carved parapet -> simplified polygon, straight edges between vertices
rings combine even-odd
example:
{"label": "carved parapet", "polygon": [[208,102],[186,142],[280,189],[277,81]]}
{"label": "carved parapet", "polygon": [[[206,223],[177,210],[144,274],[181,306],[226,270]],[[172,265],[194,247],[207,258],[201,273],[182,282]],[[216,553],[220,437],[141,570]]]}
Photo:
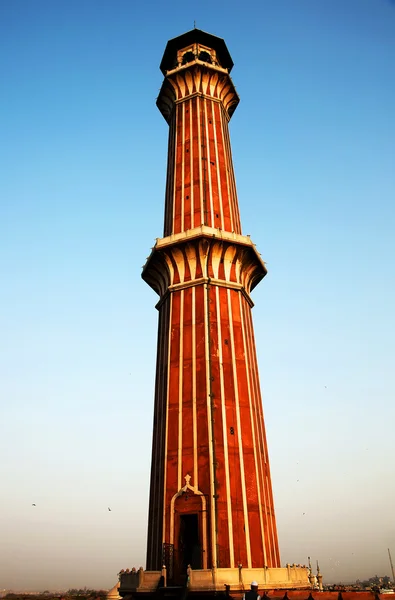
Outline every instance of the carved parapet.
{"label": "carved parapet", "polygon": [[241,593],[247,588],[252,580],[258,580],[259,590],[279,589],[301,589],[308,590],[309,584],[306,569],[298,569],[288,573],[286,568],[216,568],[214,567],[210,570],[190,570],[189,577],[189,590],[194,593],[212,590],[223,591],[226,586],[230,592]]}
{"label": "carved parapet", "polygon": [[162,571],[145,571],[141,566],[137,572],[134,568],[131,572],[126,571],[119,574],[120,578],[119,595],[122,597],[128,596],[138,591],[145,592],[149,592],[157,588],[162,575]]}
{"label": "carved parapet", "polygon": [[206,226],[202,226],[185,232],[158,239],[143,270],[142,278],[163,298],[167,292],[205,283],[242,290],[247,294],[248,298],[251,291],[267,273],[266,266],[249,237],[214,229]]}
{"label": "carved parapet", "polygon": [[239,98],[231,78],[226,69],[213,65],[209,65],[197,59],[195,61],[167,72],[166,77],[164,81],[157,100],[157,106],[168,123],[169,123],[174,104],[192,96],[197,95],[204,96],[221,102],[224,108],[226,113],[230,119],[239,102]]}

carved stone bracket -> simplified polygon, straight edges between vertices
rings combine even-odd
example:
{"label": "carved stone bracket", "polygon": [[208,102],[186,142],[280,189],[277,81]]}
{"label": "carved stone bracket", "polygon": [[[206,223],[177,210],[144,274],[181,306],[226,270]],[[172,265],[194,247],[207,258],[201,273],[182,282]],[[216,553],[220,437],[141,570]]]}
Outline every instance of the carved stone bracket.
{"label": "carved stone bracket", "polygon": [[183,66],[168,73],[164,81],[157,100],[157,106],[168,123],[175,103],[195,95],[203,96],[221,102],[229,119],[232,115],[239,102],[239,98],[231,78],[226,70],[196,60],[192,65]]}
{"label": "carved stone bracket", "polygon": [[267,273],[266,266],[249,237],[201,226],[199,228],[158,240],[143,270],[142,277],[158,294],[162,298],[167,293],[178,289],[209,282],[216,285],[244,290],[248,296],[251,291]]}

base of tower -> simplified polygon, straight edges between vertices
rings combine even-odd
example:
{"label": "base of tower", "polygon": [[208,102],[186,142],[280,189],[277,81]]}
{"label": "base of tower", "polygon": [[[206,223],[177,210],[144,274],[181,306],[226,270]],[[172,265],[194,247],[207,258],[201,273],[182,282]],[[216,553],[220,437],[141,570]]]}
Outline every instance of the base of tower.
{"label": "base of tower", "polygon": [[306,567],[288,566],[284,568],[217,568],[198,570],[188,569],[188,573],[184,577],[184,581],[169,582],[165,567],[162,571],[145,571],[141,568],[137,571],[120,573],[120,584],[119,593],[121,597],[144,598],[148,599],[163,589],[162,595],[170,596],[173,588],[170,583],[184,584],[188,591],[188,595],[207,597],[223,595],[237,598],[250,588],[251,581],[258,581],[259,591],[278,589],[284,590],[291,589],[310,589],[309,571]]}

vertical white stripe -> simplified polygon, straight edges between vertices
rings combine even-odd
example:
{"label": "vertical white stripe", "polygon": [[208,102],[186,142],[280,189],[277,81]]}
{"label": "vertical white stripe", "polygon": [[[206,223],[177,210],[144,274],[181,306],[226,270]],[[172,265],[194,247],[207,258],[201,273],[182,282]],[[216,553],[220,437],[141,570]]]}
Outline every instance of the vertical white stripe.
{"label": "vertical white stripe", "polygon": [[234,169],[233,164],[228,121],[224,118],[224,130],[226,147],[226,151],[228,162],[229,179],[230,187],[230,213],[232,216],[233,226],[235,231],[238,232],[240,231],[237,204],[237,193],[236,189]]}
{"label": "vertical white stripe", "polygon": [[173,173],[172,206],[172,216],[171,233],[174,233],[175,217],[175,213],[176,191],[176,186],[175,184],[176,180],[177,146],[177,135],[178,127],[177,127],[179,115],[179,107],[178,103],[175,107],[175,123],[174,146],[174,160]]}
{"label": "vertical white stripe", "polygon": [[232,150],[231,146],[229,128],[228,124],[226,124],[226,135],[228,148],[229,160],[230,173],[230,177],[232,192],[231,213],[232,211],[234,222],[234,226],[237,232],[241,232],[240,218],[238,205],[237,190],[232,154]]}
{"label": "vertical white stripe", "polygon": [[184,223],[185,201],[185,182],[184,184],[185,178],[185,101],[182,104],[182,139],[181,154],[182,158],[181,167],[181,189],[180,193],[181,211],[181,221],[180,232],[184,231]]}
{"label": "vertical white stripe", "polygon": [[228,123],[225,121],[224,110],[221,104],[221,130],[224,147],[224,159],[225,163],[224,168],[226,178],[227,200],[229,205],[229,209],[231,225],[231,232],[235,231],[235,227],[233,219],[232,200],[231,196],[230,183],[230,177],[229,172],[232,167],[229,163],[229,155],[226,137],[224,129],[228,127]]}
{"label": "vertical white stripe", "polygon": [[232,504],[230,490],[229,458],[228,451],[227,424],[226,415],[225,392],[223,365],[222,340],[222,333],[219,296],[220,289],[217,285],[215,288],[216,298],[217,321],[218,337],[218,349],[220,372],[221,405],[223,431],[224,451],[225,481],[227,504],[228,530],[229,540],[230,564],[231,568],[235,567],[234,560],[233,526],[232,517]]}
{"label": "vertical white stripe", "polygon": [[204,211],[203,188],[202,165],[202,146],[201,125],[200,102],[200,98],[196,97],[197,108],[197,112],[198,146],[198,153],[199,175],[199,188],[200,198],[201,224],[204,224],[205,221],[204,216]]}
{"label": "vertical white stripe", "polygon": [[184,313],[184,290],[181,290],[180,295],[180,326],[179,345],[180,343],[179,352],[179,404],[178,417],[178,491],[182,486],[182,451],[183,433],[182,428],[183,420],[182,416],[183,404],[183,353]]}
{"label": "vertical white stripe", "polygon": [[260,390],[256,352],[254,341],[252,318],[251,312],[249,316],[251,335],[251,351],[255,361],[256,369],[256,383],[257,395],[256,393],[257,411],[258,417],[262,433],[262,448],[264,460],[263,471],[262,476],[264,485],[268,534],[267,543],[270,557],[273,564],[276,564],[276,550],[277,544],[274,523],[274,509],[272,499],[272,491],[267,474],[269,469],[269,460],[266,451],[266,438],[264,418],[262,400]]}
{"label": "vertical white stripe", "polygon": [[168,437],[168,423],[169,401],[170,372],[170,364],[171,334],[172,324],[173,302],[173,294],[170,294],[169,326],[168,329],[168,342],[167,377],[166,406],[166,417],[165,440],[164,463],[163,462],[164,474],[164,483],[163,492],[164,496],[163,503],[163,522],[162,543],[165,543],[166,527],[166,496],[167,474],[167,459]]}
{"label": "vertical white stripe", "polygon": [[228,306],[229,314],[230,333],[232,357],[232,363],[234,387],[235,395],[236,415],[239,455],[241,480],[245,533],[247,557],[247,564],[248,568],[251,568],[251,553],[249,527],[248,516],[248,510],[246,494],[245,475],[242,445],[242,436],[240,416],[239,396],[235,349],[232,307],[231,300],[230,289],[227,289]]}
{"label": "vertical white stripe", "polygon": [[216,531],[215,491],[213,456],[213,437],[211,417],[211,403],[212,401],[210,393],[210,358],[209,335],[209,331],[210,325],[208,317],[208,294],[209,286],[204,283],[204,301],[205,323],[205,351],[206,373],[206,386],[207,408],[208,434],[209,458],[210,488],[210,502],[211,542],[212,564],[216,566],[217,562]]}
{"label": "vertical white stripe", "polygon": [[255,423],[256,413],[255,408],[252,404],[250,375],[249,362],[249,355],[246,343],[245,324],[245,319],[242,294],[239,292],[239,298],[241,321],[242,328],[243,348],[244,358],[246,367],[247,383],[248,397],[249,401],[251,424],[252,436],[254,455],[255,473],[258,495],[259,514],[262,540],[264,559],[264,565],[267,566],[267,560],[265,544],[265,537],[263,521],[260,478],[256,446],[256,435],[255,431],[256,427],[256,421]]}
{"label": "vertical white stripe", "polygon": [[172,123],[170,123],[169,126],[168,151],[168,158],[166,178],[165,199],[165,203],[164,226],[164,238],[168,233],[168,218],[170,199],[170,185],[172,161],[171,160],[171,153],[172,131]]}
{"label": "vertical white stripe", "polygon": [[193,101],[189,99],[190,123],[190,180],[191,184],[190,189],[191,211],[191,228],[194,228],[195,224],[194,205],[194,182],[193,175],[194,177],[193,170],[193,145],[194,147],[193,138]]}
{"label": "vertical white stripe", "polygon": [[172,149],[172,180],[171,193],[170,204],[171,210],[169,214],[169,236],[174,230],[174,226],[175,204],[175,190],[176,160],[176,150],[177,128],[177,121],[176,121],[178,113],[176,108],[174,119],[174,131]]}
{"label": "vertical white stripe", "polygon": [[197,444],[197,408],[196,404],[197,400],[196,395],[196,312],[195,314],[196,306],[196,294],[195,296],[196,289],[194,285],[191,290],[192,294],[192,365],[192,389],[193,411],[193,444],[194,476],[193,483],[195,488],[198,489],[198,467]]}
{"label": "vertical white stripe", "polygon": [[211,167],[211,158],[210,151],[209,134],[208,121],[207,108],[207,104],[206,99],[203,100],[205,109],[204,112],[204,116],[205,122],[204,122],[206,142],[206,174],[208,186],[209,195],[209,208],[211,216],[211,222],[207,224],[214,228],[214,211],[212,190]]}
{"label": "vertical white stripe", "polygon": [[249,355],[250,363],[254,366],[252,374],[252,379],[254,387],[254,401],[258,432],[258,437],[261,453],[264,463],[260,461],[262,486],[263,492],[264,510],[267,527],[267,536],[265,540],[267,555],[270,559],[273,556],[272,545],[273,534],[272,521],[270,510],[271,505],[270,496],[270,490],[267,489],[267,483],[265,474],[266,470],[266,465],[267,459],[265,451],[265,434],[262,403],[258,375],[258,369],[253,330],[251,310],[246,310],[247,338],[249,342]]}
{"label": "vertical white stripe", "polygon": [[175,127],[175,116],[172,117],[170,124],[169,134],[168,153],[167,180],[166,185],[164,231],[164,236],[170,235],[172,228],[172,221],[173,207],[172,202],[174,186],[174,149]]}
{"label": "vertical white stripe", "polygon": [[[216,110],[221,111],[221,107],[217,103],[213,103],[213,130],[214,134],[215,154],[216,174],[218,190],[219,204],[220,215],[221,229],[224,229],[224,224],[223,205],[221,183],[221,173],[222,169],[220,169],[219,161],[218,146],[217,131]],[[221,138],[222,144],[223,149],[223,138]]]}

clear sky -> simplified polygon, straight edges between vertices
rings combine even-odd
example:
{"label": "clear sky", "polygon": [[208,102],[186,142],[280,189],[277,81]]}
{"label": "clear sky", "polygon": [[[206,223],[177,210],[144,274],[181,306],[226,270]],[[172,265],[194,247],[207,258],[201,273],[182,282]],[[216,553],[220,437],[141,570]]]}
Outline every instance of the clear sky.
{"label": "clear sky", "polygon": [[395,2],[386,0],[227,0],[190,2],[119,0],[1,0],[0,5],[0,547],[0,588],[36,589],[113,586],[120,568],[144,565],[150,461],[157,318],[155,294],[139,277],[155,237],[162,235],[167,142],[167,125],[154,104],[163,78],[158,68],[167,40],[196,26],[224,38],[235,63],[232,77],[242,99],[230,127],[244,234],[250,234],[267,262],[269,274],[253,295],[255,324],[281,551],[282,563],[320,559],[325,581],[345,581],[390,572],[386,547],[395,551],[395,413],[394,404],[395,210]]}

